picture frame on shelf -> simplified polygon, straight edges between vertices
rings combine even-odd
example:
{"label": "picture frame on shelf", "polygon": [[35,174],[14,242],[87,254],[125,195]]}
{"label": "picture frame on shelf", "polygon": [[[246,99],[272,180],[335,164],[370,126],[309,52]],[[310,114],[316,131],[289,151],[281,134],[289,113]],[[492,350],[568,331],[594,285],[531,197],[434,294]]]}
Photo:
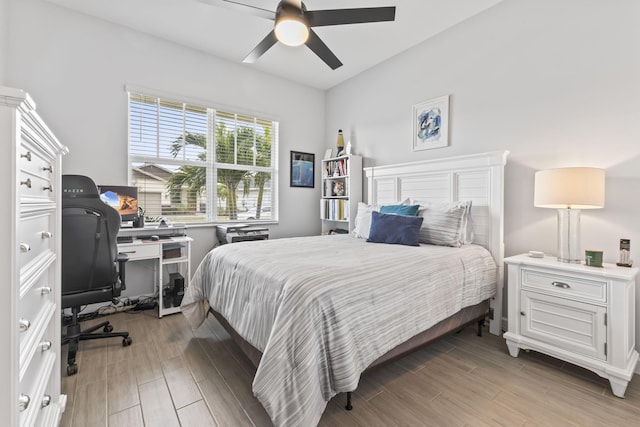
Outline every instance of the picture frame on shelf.
{"label": "picture frame on shelf", "polygon": [[325,152],[324,157],[325,160],[334,157],[333,153],[333,149],[332,148],[328,148]]}
{"label": "picture frame on shelf", "polygon": [[413,118],[412,122],[413,142],[412,151],[418,151],[436,148],[445,147],[449,145],[448,137],[449,117],[449,95],[443,96],[419,103],[413,106]]}
{"label": "picture frame on shelf", "polygon": [[315,188],[315,154],[295,151],[290,151],[290,187],[298,187]]}

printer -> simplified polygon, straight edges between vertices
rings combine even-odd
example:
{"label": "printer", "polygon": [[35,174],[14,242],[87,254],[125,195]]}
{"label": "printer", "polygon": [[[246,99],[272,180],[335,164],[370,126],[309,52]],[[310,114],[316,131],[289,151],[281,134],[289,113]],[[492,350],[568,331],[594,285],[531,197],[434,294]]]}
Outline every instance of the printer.
{"label": "printer", "polygon": [[268,228],[260,226],[251,226],[247,224],[229,224],[225,225],[216,225],[216,232],[218,240],[221,245],[229,243],[233,243],[246,241],[267,240],[269,236]]}

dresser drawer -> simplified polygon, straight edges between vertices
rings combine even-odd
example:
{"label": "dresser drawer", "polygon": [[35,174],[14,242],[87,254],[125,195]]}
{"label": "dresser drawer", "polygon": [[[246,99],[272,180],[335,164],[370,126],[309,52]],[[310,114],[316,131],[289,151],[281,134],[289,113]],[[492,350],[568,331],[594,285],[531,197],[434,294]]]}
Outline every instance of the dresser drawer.
{"label": "dresser drawer", "polygon": [[54,342],[54,339],[61,331],[52,331],[51,328],[57,323],[53,321],[53,317],[57,309],[55,304],[47,302],[43,306],[33,319],[19,319],[19,325],[15,326],[19,334],[20,353],[19,354],[19,377],[21,381],[34,360],[41,351],[40,345],[44,342],[49,341]]}
{"label": "dresser drawer", "polygon": [[19,147],[20,157],[18,166],[19,170],[17,178],[19,190],[20,199],[24,201],[55,201],[54,191],[59,190],[53,187],[55,161],[53,157],[44,151],[34,142],[30,141],[36,134],[23,134],[23,138],[21,146]]}
{"label": "dresser drawer", "polygon": [[552,295],[564,296],[568,298],[581,300],[589,302],[607,303],[607,280],[601,280],[579,275],[574,275],[570,276],[551,272],[527,268],[523,268],[521,272],[522,276],[522,290],[528,289]]}
{"label": "dresser drawer", "polygon": [[[20,358],[19,385],[19,392],[28,396],[32,399],[38,395],[33,391],[38,388],[38,384],[45,379],[41,378],[43,367],[51,356],[56,357],[55,353],[58,351],[53,345],[56,341],[56,334],[60,332],[55,330],[56,322],[53,322],[50,314],[46,319],[40,319],[46,321],[44,327],[33,331],[34,333],[28,345],[21,347]],[[48,313],[53,314],[54,309]]]}
{"label": "dresser drawer", "polygon": [[41,414],[43,407],[43,401],[46,401],[44,397],[51,382],[52,375],[57,374],[54,370],[57,355],[51,350],[42,353],[44,354],[37,364],[29,367],[28,377],[30,381],[29,383],[20,383],[19,388],[19,410],[20,426],[34,426],[36,420]]}
{"label": "dresser drawer", "polygon": [[19,264],[20,268],[24,267],[43,253],[49,251],[54,251],[54,245],[53,232],[55,229],[54,218],[49,211],[37,214],[32,214],[21,217],[21,224],[18,230],[17,234],[19,246]]}
{"label": "dresser drawer", "polygon": [[19,168],[23,173],[27,175],[40,177],[45,180],[49,180],[54,174],[55,159],[45,153],[34,144],[32,144],[23,134],[23,140],[19,150],[20,159],[19,162]]}
{"label": "dresser drawer", "polygon": [[49,201],[53,202],[55,200],[53,183],[48,178],[28,173],[21,170],[19,174],[19,194],[22,201],[36,200]]}
{"label": "dresser drawer", "polygon": [[54,304],[55,282],[53,264],[55,257],[50,257],[48,263],[41,267],[46,267],[45,271],[25,284],[21,284],[21,297],[18,306],[19,319],[24,319],[30,322],[34,322],[43,308],[48,303]]}
{"label": "dresser drawer", "polygon": [[118,245],[118,252],[123,253],[128,255],[130,260],[145,259],[160,258],[160,254],[162,245],[158,243],[148,243],[144,244],[130,245],[126,244],[122,245]]}
{"label": "dresser drawer", "polygon": [[59,399],[54,386],[53,375],[51,375],[43,393],[39,397],[35,397],[36,400],[34,401],[38,408],[36,417],[35,426],[42,427],[56,427],[60,416],[61,409],[59,401],[53,399]]}

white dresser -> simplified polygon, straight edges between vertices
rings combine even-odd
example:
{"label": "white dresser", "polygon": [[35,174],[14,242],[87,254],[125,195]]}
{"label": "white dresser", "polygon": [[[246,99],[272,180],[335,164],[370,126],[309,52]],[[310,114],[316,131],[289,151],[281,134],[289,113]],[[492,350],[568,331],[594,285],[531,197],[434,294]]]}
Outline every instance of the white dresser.
{"label": "white dresser", "polygon": [[0,244],[0,268],[3,292],[0,296],[0,345],[4,348],[0,353],[0,412],[5,426],[54,426],[58,424],[66,402],[66,396],[60,394],[60,339],[61,335],[60,280],[61,217],[60,213],[61,155],[67,152],[36,113],[35,104],[28,94],[18,89],[0,87],[0,146],[3,150],[0,162],[3,179],[0,186],[0,199],[5,206],[0,211],[0,228],[4,230]]}
{"label": "white dresser", "polygon": [[574,264],[562,263],[551,257],[533,258],[523,255],[504,258],[508,268],[508,331],[504,335],[511,355],[516,357],[521,349],[532,349],[586,368],[609,380],[614,396],[623,397],[638,361],[638,353],[635,348],[635,295],[637,268],[628,268],[607,264],[600,268]]}

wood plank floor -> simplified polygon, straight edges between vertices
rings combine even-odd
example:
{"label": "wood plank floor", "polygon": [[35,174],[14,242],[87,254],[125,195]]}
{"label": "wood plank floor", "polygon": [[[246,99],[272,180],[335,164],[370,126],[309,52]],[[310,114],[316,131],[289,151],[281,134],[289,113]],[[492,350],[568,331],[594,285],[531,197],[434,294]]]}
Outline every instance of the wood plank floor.
{"label": "wood plank floor", "polygon": [[[480,339],[472,326],[396,362],[374,369],[363,376],[353,399],[354,411],[344,411],[345,395],[338,395],[329,403],[319,426],[635,426],[640,424],[640,380],[637,375],[629,385],[625,400],[613,396],[607,382],[590,372],[534,352],[521,352],[518,358],[510,357],[503,339],[486,333]],[[122,347],[120,339],[99,340],[83,342],[77,358],[79,373],[69,378],[66,374],[66,345],[62,353],[62,392],[68,395],[68,402],[61,426],[83,427],[108,426],[198,426],[271,426],[268,416],[251,391],[251,383],[255,370],[215,319],[210,316],[201,328],[192,332],[181,313],[158,319],[152,311],[114,314],[109,317],[116,330],[128,330],[133,338],[132,346]]]}

